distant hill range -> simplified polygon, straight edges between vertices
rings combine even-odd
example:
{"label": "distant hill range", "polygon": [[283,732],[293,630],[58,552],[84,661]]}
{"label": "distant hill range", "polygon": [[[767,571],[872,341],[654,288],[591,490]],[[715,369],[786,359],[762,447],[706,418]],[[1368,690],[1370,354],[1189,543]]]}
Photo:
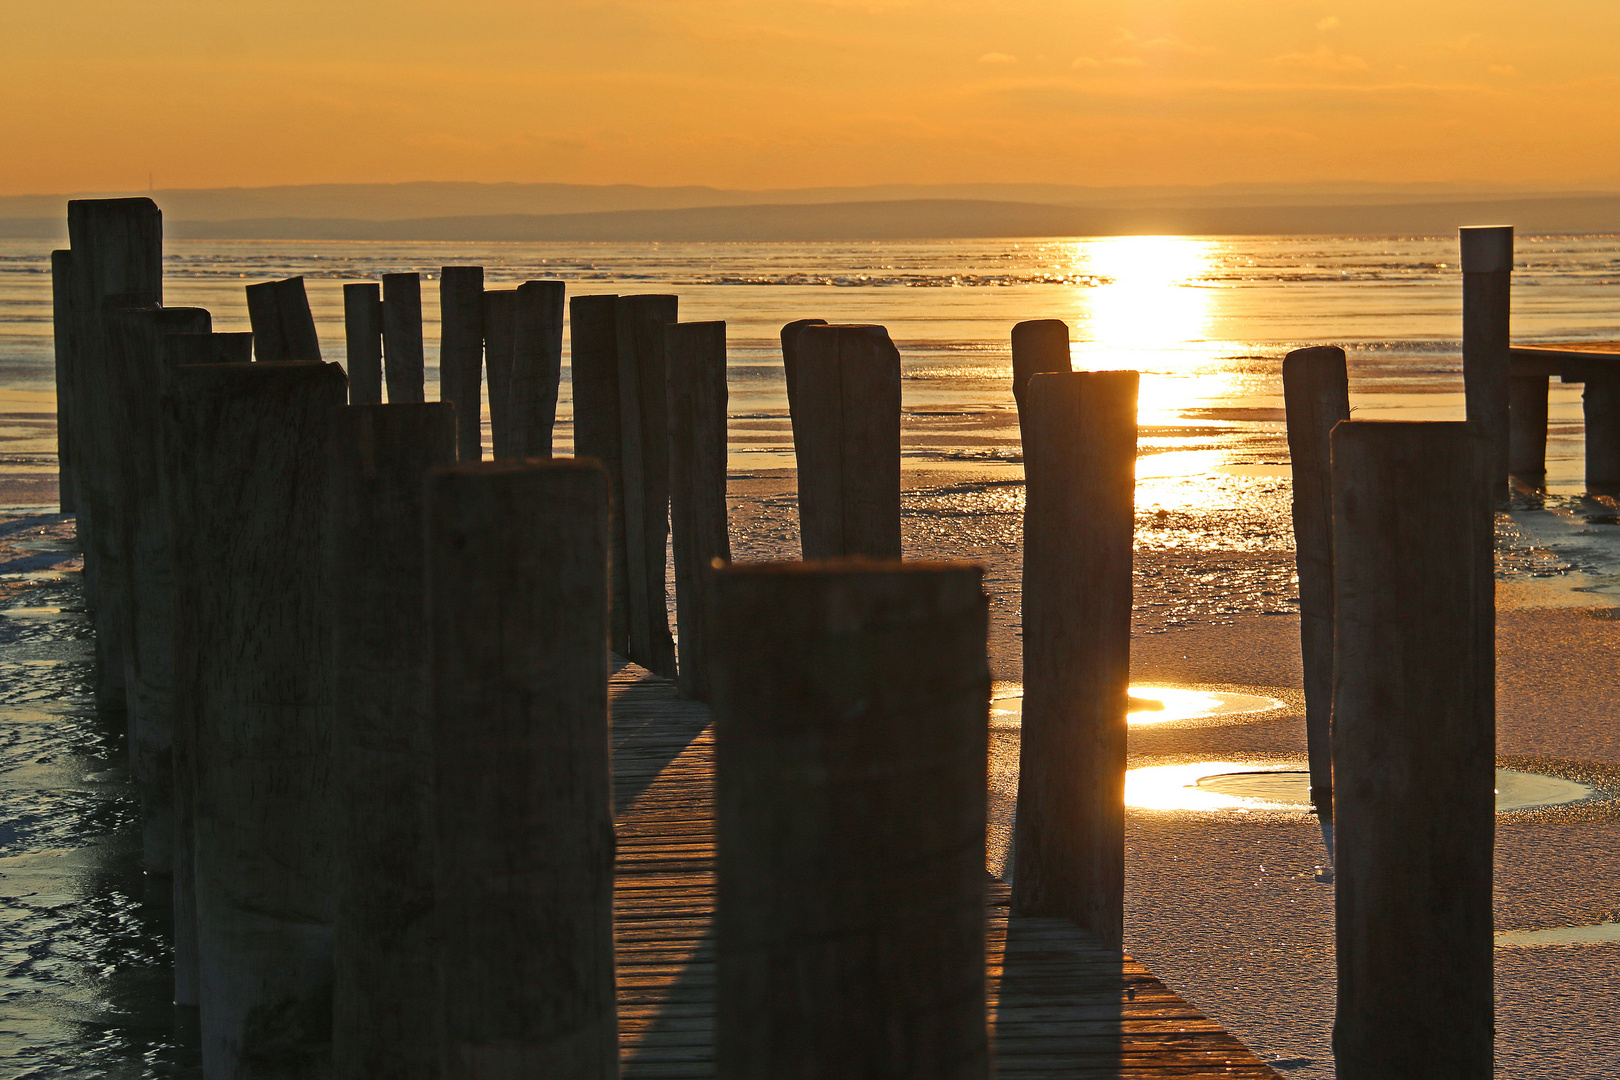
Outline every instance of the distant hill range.
{"label": "distant hill range", "polygon": [[[1463,224],[1513,224],[1523,232],[1620,232],[1620,191],[1546,192],[1500,186],[1349,184],[1099,188],[1048,184],[902,185],[745,191],[691,186],[426,183],[329,185],[159,191],[149,193],[164,210],[169,236],[179,239],[450,241],[841,241],[1163,234],[1228,235],[1447,235]],[[125,193],[0,197],[0,238],[64,238],[67,199]]]}

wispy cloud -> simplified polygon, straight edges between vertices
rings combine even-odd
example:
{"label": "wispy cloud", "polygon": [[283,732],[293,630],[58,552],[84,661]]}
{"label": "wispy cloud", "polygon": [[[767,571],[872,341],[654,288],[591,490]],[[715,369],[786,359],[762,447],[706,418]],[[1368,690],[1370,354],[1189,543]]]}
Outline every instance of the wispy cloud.
{"label": "wispy cloud", "polygon": [[1341,25],[1340,19],[1336,16],[1329,15],[1317,21],[1314,27],[1321,32],[1326,32],[1338,29]]}
{"label": "wispy cloud", "polygon": [[1365,71],[1369,69],[1368,63],[1362,57],[1338,52],[1325,44],[1308,53],[1298,52],[1283,54],[1272,58],[1270,62],[1278,66],[1316,69],[1315,70],[1340,72]]}
{"label": "wispy cloud", "polygon": [[1130,56],[1105,58],[1101,60],[1087,56],[1083,56],[1074,60],[1071,67],[1077,70],[1087,70],[1137,68],[1145,66],[1145,62],[1140,57]]}
{"label": "wispy cloud", "polygon": [[1014,65],[1018,63],[1017,57],[1005,53],[995,52],[990,52],[982,55],[978,58],[978,63],[990,65]]}

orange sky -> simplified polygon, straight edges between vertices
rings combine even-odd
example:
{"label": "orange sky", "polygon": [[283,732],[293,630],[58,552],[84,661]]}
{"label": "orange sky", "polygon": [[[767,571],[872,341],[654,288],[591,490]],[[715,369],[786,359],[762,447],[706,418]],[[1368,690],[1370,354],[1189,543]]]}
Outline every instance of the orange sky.
{"label": "orange sky", "polygon": [[1619,5],[1610,0],[1140,0],[389,0],[6,0],[0,20],[0,194],[144,188],[151,172],[159,188],[413,180],[617,182],[762,187],[908,182],[995,181],[1111,184],[1329,180],[1499,180],[1563,186],[1620,182]]}

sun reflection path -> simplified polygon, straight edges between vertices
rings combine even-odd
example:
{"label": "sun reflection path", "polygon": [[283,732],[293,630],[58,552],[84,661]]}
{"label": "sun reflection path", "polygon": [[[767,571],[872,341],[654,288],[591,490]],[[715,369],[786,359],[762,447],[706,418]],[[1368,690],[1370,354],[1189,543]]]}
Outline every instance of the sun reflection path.
{"label": "sun reflection path", "polygon": [[[1127,722],[1130,727],[1148,726],[1177,721],[1268,712],[1284,707],[1278,699],[1256,695],[1166,687],[1132,686],[1129,690]],[[992,693],[990,720],[993,727],[1014,728],[1021,722],[1022,688],[1014,685],[999,685]]]}

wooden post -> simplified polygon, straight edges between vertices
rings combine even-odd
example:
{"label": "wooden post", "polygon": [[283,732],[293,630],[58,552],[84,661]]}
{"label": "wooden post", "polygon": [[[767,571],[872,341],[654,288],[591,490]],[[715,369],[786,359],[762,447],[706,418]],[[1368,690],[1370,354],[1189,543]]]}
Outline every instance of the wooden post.
{"label": "wooden post", "polygon": [[425,367],[420,277],[416,272],[382,274],[384,354],[388,401],[394,403],[418,403],[425,400]]}
{"label": "wooden post", "polygon": [[561,281],[527,281],[517,288],[509,410],[513,435],[511,454],[519,458],[548,458],[552,456],[552,438],[559,392],[564,311],[565,283]]}
{"label": "wooden post", "polygon": [[430,468],[453,464],[457,457],[456,408],[449,403],[350,406],[334,412],[329,486],[328,579],[331,589],[334,702],[335,873],[333,1080],[437,1080],[436,951],[432,929],[434,879],[431,739],[427,717],[426,630],[423,609],[425,479]]}
{"label": "wooden post", "polygon": [[1549,377],[1542,375],[1512,375],[1509,380],[1509,415],[1510,419],[1509,450],[1509,473],[1537,489],[1544,487],[1546,468],[1545,459],[1547,438]]}
{"label": "wooden post", "polygon": [[[459,424],[458,456],[461,461],[479,461],[482,455],[482,375],[484,340],[484,268],[480,266],[447,266],[441,268],[440,280],[441,328],[440,372],[440,399],[454,404]],[[494,401],[492,385],[491,404],[493,413]]]}
{"label": "wooden post", "polygon": [[677,320],[678,299],[675,295],[621,295],[616,306],[625,527],[627,558],[629,659],[662,676],[677,677],[673,642],[668,625],[666,580],[669,494],[668,422],[663,351],[663,328]]}
{"label": "wooden post", "polygon": [[795,443],[802,553],[806,560],[858,555],[890,559],[900,558],[900,357],[885,328],[874,325],[811,325],[803,327],[797,335]]}
{"label": "wooden post", "polygon": [[289,350],[282,328],[275,282],[261,282],[246,286],[245,291],[251,329],[254,336],[255,359],[265,362],[277,362],[289,359]]}
{"label": "wooden post", "polygon": [[883,1077],[895,1080],[982,1080],[990,1074],[985,1015],[985,839],[988,695],[987,608],[978,565],[839,561],[816,565],[771,562],[716,571],[713,666],[717,772],[716,1075],[721,1080],[777,1080],[782,1077]]}
{"label": "wooden post", "polygon": [[1477,495],[1487,478],[1497,479],[1495,450],[1471,423],[1351,422],[1338,424],[1332,435],[1335,625],[1333,734],[1338,990],[1335,1048],[1340,1080],[1487,1080],[1492,1076],[1493,1024],[1492,852],[1494,824],[1494,602],[1492,509]]}
{"label": "wooden post", "polygon": [[380,287],[376,282],[345,283],[343,288],[348,369],[351,404],[381,404],[383,399],[383,345],[383,312]]}
{"label": "wooden post", "polygon": [[1067,372],[1072,370],[1069,326],[1060,319],[1023,321],[1015,325],[1011,334],[1014,397],[1022,416],[1027,384],[1032,376],[1040,373]]}
{"label": "wooden post", "polygon": [[290,278],[246,286],[248,307],[258,361],[318,362],[323,358],[302,275]]}
{"label": "wooden post", "polygon": [[1583,409],[1585,421],[1585,485],[1588,492],[1601,495],[1620,495],[1620,379],[1589,372],[1583,387]]}
{"label": "wooden post", "polygon": [[191,658],[187,682],[177,687],[182,718],[193,738],[194,838],[203,1070],[209,1077],[323,1077],[328,1073],[332,998],[331,764],[333,691],[324,543],[331,415],[347,398],[344,374],[337,364],[256,363],[189,367],[177,371],[170,408],[176,440],[168,458],[174,478],[171,529],[186,540],[176,560],[180,589],[180,654]]}
{"label": "wooden post", "polygon": [[670,512],[679,635],[679,686],[684,697],[705,701],[710,697],[710,581],[715,561],[729,562],[731,557],[727,521],[726,485],[727,467],[727,415],[726,326],[725,322],[673,323],[664,328],[670,447]]}
{"label": "wooden post", "polygon": [[54,357],[57,403],[57,427],[59,490],[59,509],[62,514],[75,514],[77,505],[75,472],[76,464],[73,457],[71,407],[74,394],[73,373],[71,283],[72,263],[72,250],[58,250],[51,253]]}
{"label": "wooden post", "polygon": [[1333,540],[1330,432],[1337,423],[1349,419],[1347,362],[1342,348],[1325,346],[1293,350],[1283,360],[1283,378],[1292,481],[1292,515],[1299,586],[1302,652],[1311,801],[1322,821],[1325,841],[1332,836],[1332,768],[1330,727],[1333,678]]}
{"label": "wooden post", "polygon": [[1467,419],[1481,426],[1491,450],[1492,470],[1488,488],[1494,503],[1506,498],[1509,469],[1509,334],[1513,248],[1513,226],[1490,226],[1460,228],[1461,260],[1464,277],[1463,328],[1463,357]]}
{"label": "wooden post", "polygon": [[571,375],[573,396],[575,456],[598,460],[609,473],[612,498],[612,558],[611,649],[622,657],[629,654],[629,621],[627,613],[629,590],[623,507],[624,495],[616,309],[619,299],[616,295],[576,296],[569,303],[571,336]]}
{"label": "wooden post", "polygon": [[1128,701],[1138,373],[1130,371],[1037,373],[1026,387],[1023,421],[1026,486],[1023,575],[1023,709],[1012,904],[1019,915],[1066,917],[1111,949],[1122,948],[1124,871],[1124,788]]}
{"label": "wooden post", "polygon": [[76,394],[69,420],[78,437],[74,452],[78,460],[78,527],[85,558],[86,599],[94,611],[97,664],[96,706],[120,712],[126,707],[126,631],[130,578],[125,545],[126,525],[118,516],[124,476],[119,448],[112,442],[113,414],[123,407],[114,390],[120,357],[107,330],[106,312],[112,307],[157,307],[162,301],[162,216],[149,198],[69,201],[68,218],[73,265],[71,299]]}
{"label": "wooden post", "polygon": [[488,386],[492,451],[494,458],[512,458],[509,410],[516,310],[516,294],[514,290],[488,290],[483,295],[484,311],[486,364],[488,371]]}
{"label": "wooden post", "polygon": [[797,438],[797,419],[796,392],[798,363],[798,334],[804,327],[814,325],[824,326],[829,324],[824,319],[813,318],[792,321],[784,325],[780,332],[780,340],[783,357],[787,399],[789,403],[790,421],[795,437],[795,445]]}
{"label": "wooden post", "polygon": [[498,461],[439,470],[429,480],[427,503],[427,603],[431,723],[434,742],[442,1066],[444,1080],[518,1080],[538,1076],[570,1080],[614,1080],[619,1071],[612,912],[614,854],[608,716],[608,478],[596,463],[563,458],[548,462]]}

